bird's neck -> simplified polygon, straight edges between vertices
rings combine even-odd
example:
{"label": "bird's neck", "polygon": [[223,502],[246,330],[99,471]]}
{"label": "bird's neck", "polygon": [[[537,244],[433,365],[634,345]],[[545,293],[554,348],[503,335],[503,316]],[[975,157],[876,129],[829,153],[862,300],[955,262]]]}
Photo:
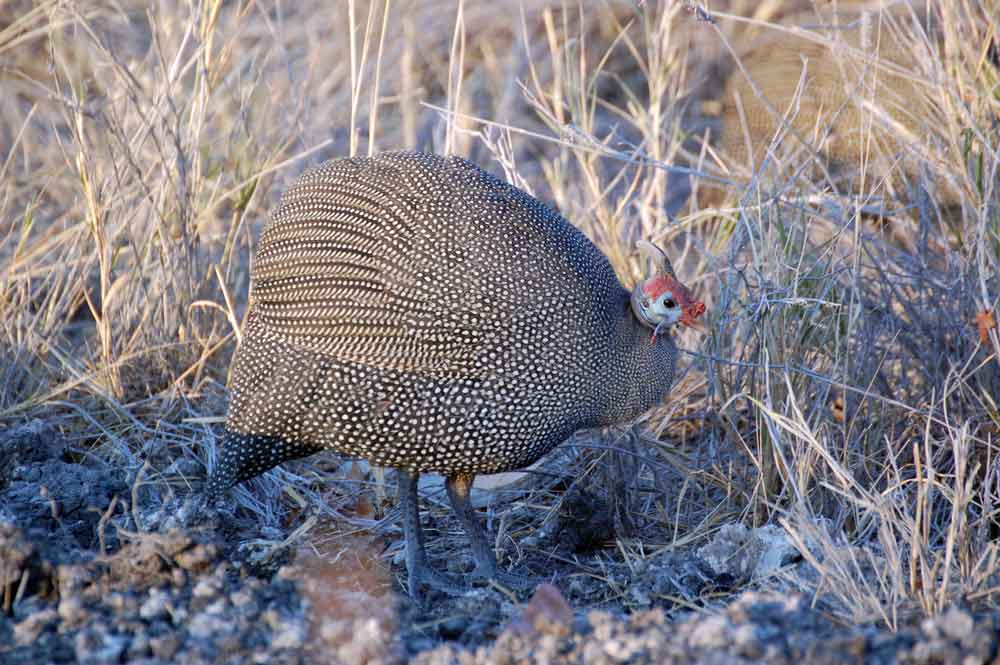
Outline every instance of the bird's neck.
{"label": "bird's neck", "polygon": [[601,405],[598,424],[605,425],[630,421],[660,402],[666,395],[672,382],[677,349],[669,331],[664,331],[653,341],[652,330],[640,323],[632,313],[629,299],[625,297],[620,308],[620,314],[615,323],[606,370],[596,378],[600,383]]}

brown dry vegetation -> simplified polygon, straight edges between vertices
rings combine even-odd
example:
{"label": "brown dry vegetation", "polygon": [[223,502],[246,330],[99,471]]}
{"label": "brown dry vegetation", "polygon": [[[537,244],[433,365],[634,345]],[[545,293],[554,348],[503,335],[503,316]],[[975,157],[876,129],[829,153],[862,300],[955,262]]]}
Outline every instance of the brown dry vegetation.
{"label": "brown dry vegetation", "polygon": [[[933,188],[933,197],[942,206],[957,205],[977,187],[967,168],[956,172],[948,166],[963,162],[968,147],[961,142],[966,125],[993,122],[992,110],[977,103],[979,82],[973,74],[988,63],[989,50],[965,53],[961,70],[946,72],[939,61],[950,39],[964,39],[961,29],[969,27],[950,15],[964,10],[949,3],[935,9],[898,2],[882,8],[845,3],[823,5],[782,17],[776,25],[748,19],[729,42],[732,53],[720,61],[726,81],[720,101],[720,147],[745,182],[754,172],[780,182],[795,179],[794,171],[808,164],[817,190],[830,189],[859,194],[868,199],[883,197],[906,199],[916,185]],[[986,20],[972,7],[967,18],[970,25]],[[946,75],[952,87],[942,95],[941,81]],[[948,28],[960,34],[945,34]]]}
{"label": "brown dry vegetation", "polygon": [[[282,188],[310,162],[403,146],[464,154],[554,204],[608,254],[626,283],[638,276],[637,239],[650,239],[669,247],[678,270],[709,307],[705,331],[682,334],[688,368],[670,402],[641,421],[636,447],[617,432],[571,459],[572,486],[615,488],[606,540],[629,562],[705,541],[720,525],[780,523],[822,572],[811,592],[843,619],[891,626],[958,601],[996,605],[1000,582],[1000,335],[976,330],[977,314],[1000,307],[998,5],[992,0],[932,3],[933,29],[901,10],[885,26],[879,45],[817,29],[799,42],[750,22],[739,3],[712,3],[713,24],[678,2],[24,2],[4,5],[0,19],[0,429],[38,418],[59,429],[80,457],[99,454],[127,468],[130,482],[148,486],[156,496],[197,492],[213,459],[229,360],[245,309],[250,256],[257,233]],[[378,472],[372,481],[329,474],[321,463],[281,471],[236,492],[241,508],[266,524],[299,526],[298,513],[322,486],[329,511],[356,508],[359,481],[376,500],[350,523],[367,529],[381,523],[386,488]],[[565,494],[531,477],[526,492],[491,508],[509,546],[535,531],[559,509]],[[704,99],[715,98],[724,115],[722,147],[735,154],[727,173],[692,138]],[[754,53],[775,51],[784,59],[780,78],[765,68],[757,87],[718,80],[730,52],[747,56],[741,72],[759,69]],[[690,186],[733,182],[720,209],[679,206]],[[731,92],[763,122],[734,139]],[[846,191],[825,174],[833,160],[862,166]],[[809,97],[811,73],[821,72],[834,102]],[[864,216],[877,198],[893,235]],[[785,147],[739,176],[748,154]],[[450,538],[432,544],[431,556],[440,557],[465,545]],[[879,85],[848,86],[860,65]],[[790,23],[760,2],[754,19]],[[777,121],[756,94],[774,89]],[[801,67],[797,43],[820,68]],[[629,606],[611,585],[605,600]]]}

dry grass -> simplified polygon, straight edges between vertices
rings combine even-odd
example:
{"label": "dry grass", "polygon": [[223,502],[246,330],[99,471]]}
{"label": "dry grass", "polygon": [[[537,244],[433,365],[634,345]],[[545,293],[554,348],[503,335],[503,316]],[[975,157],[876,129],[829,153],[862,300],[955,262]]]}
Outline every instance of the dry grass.
{"label": "dry grass", "polygon": [[[731,205],[674,216],[690,182],[711,182],[708,151],[692,152],[697,103],[707,88],[723,89],[706,54],[740,52],[739,3],[728,3],[711,24],[678,3],[509,3],[497,21],[498,4],[408,0],[326,3],[94,2],[45,1],[4,6],[0,21],[0,428],[39,418],[58,428],[80,452],[112,458],[162,497],[198,489],[224,410],[226,372],[246,305],[249,258],[257,232],[280,191],[306,164],[344,154],[412,146],[467,155],[555,205],[605,250],[627,283],[638,275],[635,241],[649,238],[669,247],[679,270],[711,310],[704,333],[683,333],[688,371],[668,405],[643,419],[643,441],[615,436],[568,457],[575,488],[611,487],[614,555],[628,567],[655,553],[704,541],[722,522],[782,523],[820,572],[816,597],[851,621],[879,620],[892,627],[913,613],[933,613],[958,600],[995,606],[998,598],[1000,337],[996,328],[976,329],[976,315],[1000,305],[1000,93],[996,42],[1000,9],[993,0],[949,2],[936,15],[936,35],[912,41],[921,88],[934,103],[934,135],[904,160],[892,160],[893,141],[869,140],[859,160],[886,165],[854,197],[837,196],[816,173],[818,152],[804,149],[760,160],[728,194]],[[539,482],[490,510],[508,552],[558,512],[564,494]],[[292,505],[324,506],[300,476],[282,471],[237,492],[240,507],[271,526],[282,523]],[[895,182],[950,182],[949,214],[925,187],[906,197],[900,213],[878,223],[863,212]],[[856,121],[876,137],[893,129],[888,100],[860,94],[842,96],[850,111],[829,122]],[[806,131],[785,118],[766,139],[773,149]],[[326,498],[357,494],[354,481],[318,469],[306,479],[339,478]],[[383,518],[384,484],[376,473],[374,514],[361,522]],[[810,137],[831,128],[808,117]]]}

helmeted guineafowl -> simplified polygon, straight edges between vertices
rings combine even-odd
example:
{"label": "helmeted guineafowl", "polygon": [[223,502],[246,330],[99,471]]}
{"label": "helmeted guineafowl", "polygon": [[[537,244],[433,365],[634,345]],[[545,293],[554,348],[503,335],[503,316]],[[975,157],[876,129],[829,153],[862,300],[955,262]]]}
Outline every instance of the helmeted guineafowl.
{"label": "helmeted guineafowl", "polygon": [[496,560],[471,507],[468,496],[474,475],[507,471],[528,466],[579,429],[628,421],[663,400],[674,378],[676,347],[665,329],[677,322],[691,324],[705,309],[676,278],[663,252],[655,251],[657,269],[631,293],[622,287],[606,257],[579,231],[546,205],[462,159],[399,151],[374,157],[334,160],[308,171],[285,193],[261,237],[253,266],[249,313],[231,377],[231,401],[221,455],[206,489],[211,497],[284,461],[331,449],[398,470],[410,594],[417,595],[420,584],[447,585],[428,565],[418,518],[417,478],[424,471],[445,475],[449,498],[471,541],[478,576],[499,577]]}

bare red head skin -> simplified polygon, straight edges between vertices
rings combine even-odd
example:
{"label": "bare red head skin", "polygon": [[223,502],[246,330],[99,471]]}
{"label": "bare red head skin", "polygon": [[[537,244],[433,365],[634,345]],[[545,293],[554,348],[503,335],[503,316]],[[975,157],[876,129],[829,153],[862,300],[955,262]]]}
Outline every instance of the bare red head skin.
{"label": "bare red head skin", "polygon": [[706,310],[704,303],[695,299],[688,288],[677,279],[666,253],[651,242],[641,240],[636,243],[640,253],[647,261],[647,278],[636,285],[632,292],[631,301],[632,310],[638,319],[645,325],[653,329],[651,340],[654,344],[660,332],[677,323],[681,323],[687,326],[697,326],[697,320]]}
{"label": "bare red head skin", "polygon": [[652,303],[660,303],[673,301],[680,310],[680,317],[673,320],[664,318],[653,326],[653,335],[650,341],[655,344],[660,331],[668,327],[675,321],[689,327],[695,327],[698,323],[698,317],[705,313],[705,303],[695,299],[688,288],[682,284],[672,275],[661,274],[646,281],[640,287],[644,301]]}
{"label": "bare red head skin", "polygon": [[697,319],[705,313],[706,307],[704,303],[694,298],[688,288],[672,276],[663,274],[652,278],[642,285],[642,293],[651,300],[658,300],[665,292],[670,292],[680,308],[682,312],[679,322],[689,327],[697,325]]}

